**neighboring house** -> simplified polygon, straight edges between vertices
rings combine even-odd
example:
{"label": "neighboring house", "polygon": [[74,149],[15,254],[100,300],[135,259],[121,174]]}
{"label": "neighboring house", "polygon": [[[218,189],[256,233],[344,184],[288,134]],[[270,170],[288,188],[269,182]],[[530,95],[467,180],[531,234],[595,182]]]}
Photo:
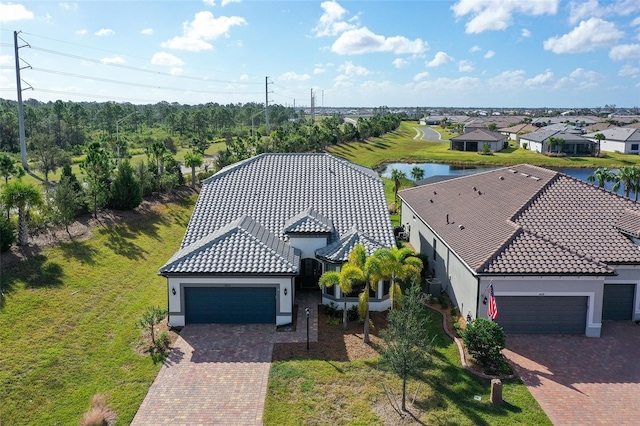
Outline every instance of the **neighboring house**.
{"label": "neighboring house", "polygon": [[539,128],[530,124],[525,123],[521,123],[513,126],[497,129],[500,133],[508,137],[508,139],[518,142],[520,139],[521,135],[530,133],[535,132],[539,130]]}
{"label": "neighboring house", "polygon": [[454,137],[450,139],[450,150],[467,151],[471,151],[475,152],[482,151],[484,145],[489,144],[491,151],[496,152],[501,150],[507,145],[507,137],[501,133],[497,132],[493,132],[485,129],[477,129],[477,130]]}
{"label": "neighboring house", "polygon": [[[179,249],[158,272],[167,278],[169,321],[173,326],[182,326],[188,323],[271,323],[279,325],[291,323],[295,290],[306,288],[318,289],[319,275],[328,270],[338,270],[355,244],[363,243],[370,253],[379,248],[395,246],[394,235],[388,212],[383,183],[374,171],[327,154],[262,154],[223,169],[203,182],[201,191]],[[388,287],[381,282],[371,299],[372,310],[383,310],[389,308]],[[339,288],[329,288],[323,294],[323,303],[341,300]],[[358,303],[354,296],[350,303]]]}
{"label": "neighboring house", "polygon": [[488,286],[493,284],[498,310],[497,323],[508,333],[568,333],[599,337],[603,320],[640,320],[640,204],[558,172],[529,165],[518,165],[399,191],[402,204],[402,224],[411,230],[409,240],[418,253],[427,254],[433,275],[441,281],[443,289],[464,316],[487,318]]}
{"label": "neighboring house", "polygon": [[587,134],[585,137],[597,144],[597,140],[594,138],[596,134],[601,133],[606,138],[600,141],[600,151],[617,152],[628,154],[636,154],[640,153],[640,129],[635,128],[619,127],[614,127],[601,131]]}
{"label": "neighboring house", "polygon": [[596,123],[601,120],[597,117],[591,116],[557,116],[555,117],[540,117],[533,119],[532,124],[539,127],[542,127],[555,124],[572,124],[577,126],[582,127],[588,126]]}
{"label": "neighboring house", "polygon": [[445,120],[449,121],[449,117],[448,116],[440,115],[430,115],[423,117],[420,121],[420,125],[439,125],[443,122],[441,121],[447,119]]}
{"label": "neighboring house", "polygon": [[[593,141],[586,138],[581,135],[573,133],[566,133],[558,129],[546,128],[539,131],[520,136],[520,146],[535,152],[546,154],[546,153],[560,151],[571,156],[580,155],[592,155],[596,146]],[[561,146],[551,146],[551,138],[562,139],[565,143]]]}

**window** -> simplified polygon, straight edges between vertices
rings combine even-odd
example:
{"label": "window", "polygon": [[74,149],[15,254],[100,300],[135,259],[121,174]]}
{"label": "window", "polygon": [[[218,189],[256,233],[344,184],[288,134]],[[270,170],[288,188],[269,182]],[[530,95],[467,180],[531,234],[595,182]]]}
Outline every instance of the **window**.
{"label": "window", "polygon": [[[351,292],[347,294],[347,298],[357,298],[363,292],[365,285],[366,284],[357,284],[359,285],[354,285]],[[377,285],[376,287],[370,286],[369,291],[369,297],[371,298],[375,298]]]}
{"label": "window", "polygon": [[385,296],[389,295],[390,290],[391,282],[390,280],[384,280],[383,283],[383,296]]}
{"label": "window", "polygon": [[636,143],[632,144],[631,145],[631,151],[638,151],[639,149],[640,144]]}

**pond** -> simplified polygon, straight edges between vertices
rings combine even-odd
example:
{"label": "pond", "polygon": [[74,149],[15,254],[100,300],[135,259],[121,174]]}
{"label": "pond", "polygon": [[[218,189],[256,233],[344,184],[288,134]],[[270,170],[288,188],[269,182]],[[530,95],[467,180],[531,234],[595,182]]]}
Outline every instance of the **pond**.
{"label": "pond", "polygon": [[[389,163],[382,169],[378,170],[381,177],[390,178],[392,169],[397,169],[405,173],[411,179],[411,171],[416,165],[424,170],[424,178],[441,175],[467,175],[496,169],[501,167],[489,167],[468,165],[466,166],[432,163]],[[588,177],[594,173],[595,169],[589,168],[550,168],[586,182]],[[612,190],[614,183],[608,181],[605,185],[605,189]],[[632,190],[629,197],[634,200],[635,194]],[[621,196],[623,193],[623,184],[618,191]],[[611,169],[615,174],[618,169]]]}

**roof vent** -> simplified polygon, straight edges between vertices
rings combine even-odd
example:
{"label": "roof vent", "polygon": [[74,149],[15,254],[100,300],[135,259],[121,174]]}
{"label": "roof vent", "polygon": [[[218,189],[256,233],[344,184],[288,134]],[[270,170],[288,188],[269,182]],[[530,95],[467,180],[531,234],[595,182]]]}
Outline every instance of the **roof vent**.
{"label": "roof vent", "polygon": [[503,176],[499,176],[499,180],[504,180],[504,177]]}
{"label": "roof vent", "polygon": [[459,227],[460,231],[461,230],[465,229],[464,225],[460,224]]}
{"label": "roof vent", "polygon": [[477,189],[474,185],[472,188],[474,192],[477,190]]}
{"label": "roof vent", "polygon": [[437,192],[435,191],[432,192],[434,193],[432,194],[437,195]]}
{"label": "roof vent", "polygon": [[530,176],[526,173],[521,173],[522,176],[526,178],[527,177],[528,177]]}
{"label": "roof vent", "polygon": [[428,200],[430,201],[428,202],[433,203],[433,200],[431,199]]}
{"label": "roof vent", "polygon": [[540,181],[541,179],[541,178],[534,176],[530,176],[530,178],[536,181]]}
{"label": "roof vent", "polygon": [[515,174],[516,172],[517,174],[516,170],[510,169],[508,169],[508,171]]}
{"label": "roof vent", "polygon": [[480,191],[478,191],[478,195],[482,195],[482,192]]}

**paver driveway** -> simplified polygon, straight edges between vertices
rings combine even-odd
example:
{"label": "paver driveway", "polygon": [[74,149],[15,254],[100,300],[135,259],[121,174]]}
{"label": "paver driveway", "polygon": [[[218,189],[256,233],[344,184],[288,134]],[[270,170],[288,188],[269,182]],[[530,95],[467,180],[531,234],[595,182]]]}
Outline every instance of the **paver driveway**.
{"label": "paver driveway", "polygon": [[517,372],[554,425],[635,425],[639,424],[638,411],[640,404],[640,326],[630,322],[611,322],[603,324],[601,338],[588,338],[583,336],[531,335],[512,335],[507,337],[507,347],[504,351],[505,356],[516,365]]}
{"label": "paver driveway", "polygon": [[296,332],[277,332],[274,325],[249,324],[245,325],[193,324],[184,327],[133,420],[132,425],[261,425],[274,343],[306,342],[304,307],[310,307],[310,342],[317,342],[317,307],[320,300],[318,292],[297,295],[299,325]]}

